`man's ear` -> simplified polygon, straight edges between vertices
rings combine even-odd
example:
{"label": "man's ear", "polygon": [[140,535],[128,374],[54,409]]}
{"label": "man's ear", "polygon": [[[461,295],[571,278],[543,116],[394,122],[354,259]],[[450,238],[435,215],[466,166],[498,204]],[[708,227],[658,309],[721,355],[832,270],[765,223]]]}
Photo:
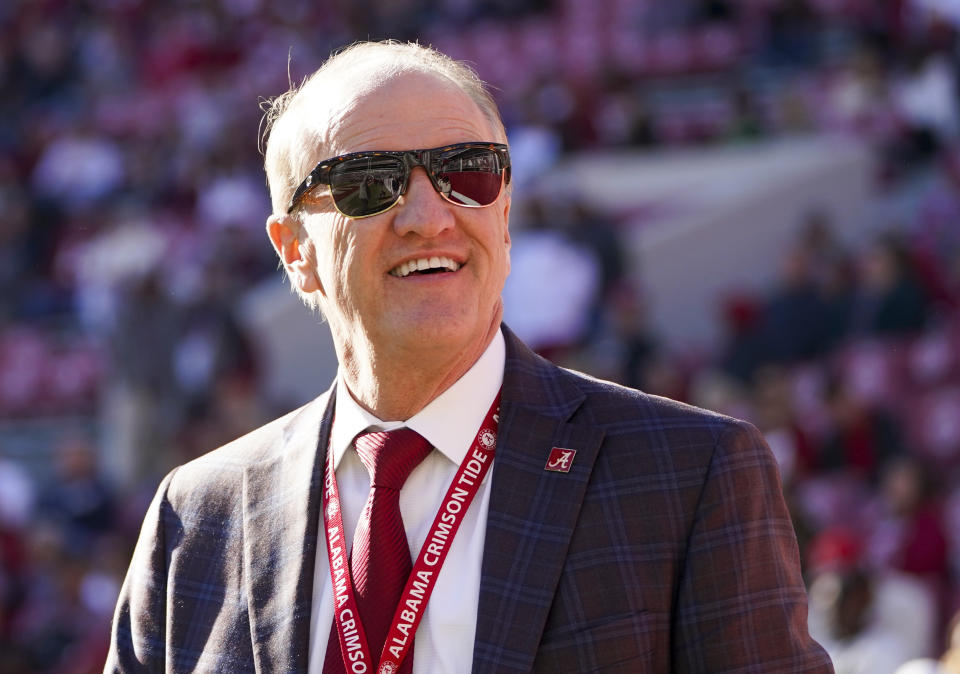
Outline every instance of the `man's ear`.
{"label": "man's ear", "polygon": [[509,193],[504,197],[503,211],[502,215],[503,219],[503,232],[506,257],[506,274],[509,275],[511,268],[511,260],[510,256],[511,244],[511,239],[509,227],[509,219],[511,203],[510,193]]}
{"label": "man's ear", "polygon": [[511,198],[509,193],[504,200],[503,210],[504,228],[504,241],[508,251],[509,251],[511,245],[511,241],[509,227],[509,219],[511,204]]}
{"label": "man's ear", "polygon": [[320,289],[320,284],[316,275],[315,262],[305,241],[300,239],[304,234],[298,222],[292,215],[271,215],[266,222],[267,233],[292,284],[303,293],[310,293]]}

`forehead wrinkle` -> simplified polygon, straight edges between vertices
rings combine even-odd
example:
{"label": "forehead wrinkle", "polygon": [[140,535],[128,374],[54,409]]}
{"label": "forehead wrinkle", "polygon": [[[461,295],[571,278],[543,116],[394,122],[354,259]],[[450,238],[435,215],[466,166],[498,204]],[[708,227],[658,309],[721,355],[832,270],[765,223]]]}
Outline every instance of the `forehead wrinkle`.
{"label": "forehead wrinkle", "polygon": [[[344,154],[350,152],[382,150],[397,150],[428,149],[430,148],[412,147],[404,139],[406,126],[402,123],[387,122],[379,125],[374,129],[366,129],[356,134],[350,134],[345,137],[334,140],[332,146],[336,155]],[[451,136],[456,135],[462,137],[458,142],[495,142],[490,131],[481,130],[472,125],[464,124],[462,117],[439,118],[437,127],[442,129]]]}
{"label": "forehead wrinkle", "polygon": [[[398,100],[400,106],[409,105],[409,97],[427,91],[439,94],[430,105],[423,105],[423,114],[429,118],[438,135],[445,135],[452,142],[481,141],[496,141],[497,137],[490,122],[479,105],[455,84],[429,73],[408,72],[380,81],[349,96],[337,107],[330,106],[327,146],[330,157],[357,151],[423,149],[411,147],[409,140],[409,121],[402,112],[396,117],[391,114],[391,106],[383,105],[384,99]],[[368,117],[368,124],[358,128],[351,124],[355,115],[362,112],[368,115],[375,106],[380,106],[380,113]]]}

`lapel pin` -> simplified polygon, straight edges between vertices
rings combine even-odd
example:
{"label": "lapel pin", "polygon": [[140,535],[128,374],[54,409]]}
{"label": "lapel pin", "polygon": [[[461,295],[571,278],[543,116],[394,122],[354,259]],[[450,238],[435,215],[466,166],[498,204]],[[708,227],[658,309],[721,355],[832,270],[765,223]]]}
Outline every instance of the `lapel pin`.
{"label": "lapel pin", "polygon": [[576,449],[572,449],[557,447],[553,447],[550,454],[544,469],[546,471],[567,473],[570,471],[574,457],[576,453]]}

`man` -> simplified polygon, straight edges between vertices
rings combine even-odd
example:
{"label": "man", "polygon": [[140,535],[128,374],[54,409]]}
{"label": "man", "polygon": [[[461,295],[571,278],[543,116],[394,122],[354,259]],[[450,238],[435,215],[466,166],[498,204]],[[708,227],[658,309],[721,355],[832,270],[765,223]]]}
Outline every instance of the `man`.
{"label": "man", "polygon": [[[108,671],[244,671],[586,672],[827,672],[830,662],[806,632],[806,599],[793,531],[780,491],[776,466],[757,431],[744,423],[559,369],[534,355],[501,322],[501,291],[509,269],[509,161],[505,133],[494,103],[472,71],[434,51],[415,45],[368,42],[334,56],[301,87],[272,103],[266,165],[274,207],[266,228],[296,293],[325,315],[341,366],[335,384],[314,402],[178,469],[165,478],[150,509],[116,611]],[[426,449],[404,481],[386,486],[375,461],[408,454],[422,435]],[[403,552],[387,564],[377,551],[399,532]],[[395,525],[383,525],[384,489],[391,490]]]}

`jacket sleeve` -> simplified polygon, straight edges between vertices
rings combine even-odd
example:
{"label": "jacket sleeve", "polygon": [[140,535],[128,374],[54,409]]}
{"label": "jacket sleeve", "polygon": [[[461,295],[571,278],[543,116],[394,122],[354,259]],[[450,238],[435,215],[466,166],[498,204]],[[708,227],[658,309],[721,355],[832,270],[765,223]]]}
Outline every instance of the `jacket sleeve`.
{"label": "jacket sleeve", "polygon": [[805,672],[827,673],[834,671],[826,652],[809,636],[807,624],[807,597],[802,579],[795,533],[782,494],[778,467],[761,434],[751,425],[737,421],[722,432],[716,444],[691,527],[673,615],[673,669],[677,672],[777,672],[782,674]]}
{"label": "jacket sleeve", "polygon": [[165,668],[167,573],[169,562],[167,541],[171,538],[170,526],[175,526],[176,519],[166,497],[175,469],[161,483],[145,517],[131,563],[122,586],[111,629],[111,643],[104,671],[113,673],[142,672],[163,672]]}

